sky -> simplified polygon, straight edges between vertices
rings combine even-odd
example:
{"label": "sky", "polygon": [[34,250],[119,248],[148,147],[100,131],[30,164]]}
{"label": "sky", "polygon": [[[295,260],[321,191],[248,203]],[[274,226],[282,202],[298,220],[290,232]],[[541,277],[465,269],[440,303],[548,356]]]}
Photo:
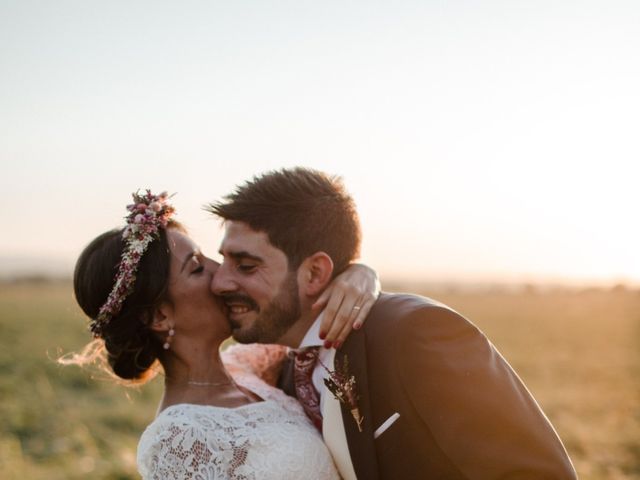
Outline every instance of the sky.
{"label": "sky", "polygon": [[0,273],[33,270],[70,272],[80,251],[94,236],[121,223],[131,192],[139,188],[174,191],[177,211],[205,252],[215,257],[223,230],[201,206],[230,192],[237,184],[267,170],[302,165],[341,175],[360,209],[364,239],[361,257],[386,279],[461,281],[640,283],[640,225],[638,221],[640,156],[640,3],[633,1],[515,1],[240,1],[0,1],[0,192],[4,203],[0,241]]}

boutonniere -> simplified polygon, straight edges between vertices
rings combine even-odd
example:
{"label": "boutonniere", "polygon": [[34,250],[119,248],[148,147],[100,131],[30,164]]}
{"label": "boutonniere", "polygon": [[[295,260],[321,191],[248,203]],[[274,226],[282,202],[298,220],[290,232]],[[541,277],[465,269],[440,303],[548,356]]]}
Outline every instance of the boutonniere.
{"label": "boutonniere", "polygon": [[356,383],[354,375],[349,375],[349,365],[347,356],[345,355],[342,364],[339,363],[337,357],[335,361],[336,369],[332,371],[321,362],[322,367],[326,370],[329,376],[324,379],[324,383],[338,401],[348,407],[357,425],[359,432],[362,432],[362,426],[363,418],[360,413],[357,402],[359,398],[357,394]]}

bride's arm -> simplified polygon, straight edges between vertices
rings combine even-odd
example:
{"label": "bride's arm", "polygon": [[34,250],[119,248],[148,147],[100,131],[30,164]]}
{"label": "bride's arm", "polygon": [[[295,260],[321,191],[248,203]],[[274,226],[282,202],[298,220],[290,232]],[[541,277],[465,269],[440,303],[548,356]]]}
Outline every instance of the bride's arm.
{"label": "bride's arm", "polygon": [[337,349],[343,343],[352,329],[359,329],[365,320],[371,308],[377,299],[380,292],[380,283],[377,273],[367,265],[353,263],[347,269],[335,278],[312,307],[320,311],[324,306],[324,314],[320,329],[321,337]]}

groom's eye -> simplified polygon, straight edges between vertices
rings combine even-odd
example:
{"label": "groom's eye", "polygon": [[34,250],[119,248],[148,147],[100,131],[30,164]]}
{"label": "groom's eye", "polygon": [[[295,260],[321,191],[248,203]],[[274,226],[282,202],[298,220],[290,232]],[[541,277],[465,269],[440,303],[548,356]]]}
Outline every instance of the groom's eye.
{"label": "groom's eye", "polygon": [[204,266],[200,266],[198,267],[192,271],[192,274],[198,274],[203,272],[204,270]]}
{"label": "groom's eye", "polygon": [[244,264],[240,263],[242,264],[238,264],[237,269],[242,273],[250,273],[254,271],[257,267],[255,264]]}

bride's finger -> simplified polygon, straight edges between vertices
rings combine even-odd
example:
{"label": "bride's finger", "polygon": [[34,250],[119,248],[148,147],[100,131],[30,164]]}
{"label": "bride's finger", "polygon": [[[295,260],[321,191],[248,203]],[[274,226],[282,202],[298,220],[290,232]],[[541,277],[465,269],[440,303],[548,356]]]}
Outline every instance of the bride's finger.
{"label": "bride's finger", "polygon": [[361,301],[358,305],[361,307],[357,312],[356,318],[353,322],[353,328],[356,330],[360,329],[366,320],[371,309],[375,303],[379,295],[369,292],[364,294]]}
{"label": "bride's finger", "polygon": [[335,343],[340,340],[340,336],[345,329],[347,333],[351,331],[355,319],[354,312],[354,308],[359,300],[361,295],[355,289],[352,291],[345,291],[345,295],[332,323],[327,333],[326,339],[333,347]]}
{"label": "bride's finger", "polygon": [[[345,320],[343,307],[342,305],[344,298],[340,289],[334,289],[333,295],[331,294],[323,311],[319,334],[321,339],[325,340],[325,344],[328,348],[328,342],[331,342],[335,340]],[[340,324],[340,328],[336,330],[335,327],[336,323]]]}
{"label": "bride's finger", "polygon": [[[348,303],[353,306],[351,306],[348,319],[342,324],[340,328],[336,324],[336,332],[335,330],[336,337],[334,342],[332,342],[334,348],[339,348],[344,342],[348,336],[352,331],[354,327],[354,323],[359,317],[359,312],[362,307],[360,306],[361,298],[357,298],[355,301]],[[342,303],[345,305],[346,301]]]}
{"label": "bride's finger", "polygon": [[[337,341],[339,346],[344,340],[353,327],[354,321],[359,328],[381,288],[376,272],[364,265],[354,264],[336,277],[311,308],[317,309],[326,304],[320,327],[320,337],[326,340],[325,347],[329,348]],[[364,307],[364,315],[358,312]]]}
{"label": "bride's finger", "polygon": [[377,298],[375,295],[369,293],[362,295],[352,308],[352,314],[348,322],[344,326],[340,332],[337,339],[334,343],[335,348],[340,348],[352,330],[360,330]]}
{"label": "bride's finger", "polygon": [[328,288],[326,288],[318,298],[312,305],[311,308],[314,310],[322,310],[322,308],[326,306],[331,295],[333,288],[333,284],[330,284]]}

